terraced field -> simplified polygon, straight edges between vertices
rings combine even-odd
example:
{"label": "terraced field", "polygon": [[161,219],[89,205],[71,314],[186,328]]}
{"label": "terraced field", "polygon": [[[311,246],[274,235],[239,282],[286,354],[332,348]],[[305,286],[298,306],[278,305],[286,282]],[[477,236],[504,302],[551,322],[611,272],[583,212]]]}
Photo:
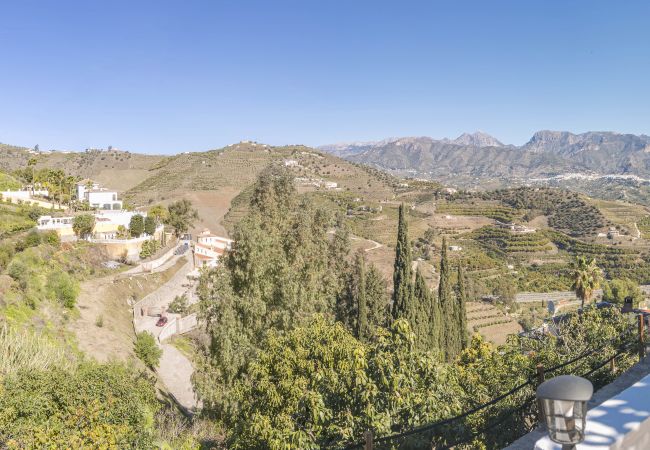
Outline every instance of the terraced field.
{"label": "terraced field", "polygon": [[465,236],[467,238],[474,239],[487,250],[503,256],[516,257],[528,257],[534,254],[554,252],[556,250],[554,246],[545,234],[540,232],[522,233],[515,233],[508,230],[489,226],[485,226]]}
{"label": "terraced field", "polygon": [[481,216],[490,218],[504,222],[510,222],[519,215],[516,209],[504,206],[497,202],[472,201],[456,202],[446,202],[442,201],[437,203],[436,208],[436,212],[442,214],[473,216]]}
{"label": "terraced field", "polygon": [[486,339],[497,344],[501,344],[505,343],[508,335],[519,333],[522,329],[518,322],[513,317],[505,315],[503,312],[491,304],[483,302],[468,302],[466,306],[468,330],[469,334],[479,333]]}

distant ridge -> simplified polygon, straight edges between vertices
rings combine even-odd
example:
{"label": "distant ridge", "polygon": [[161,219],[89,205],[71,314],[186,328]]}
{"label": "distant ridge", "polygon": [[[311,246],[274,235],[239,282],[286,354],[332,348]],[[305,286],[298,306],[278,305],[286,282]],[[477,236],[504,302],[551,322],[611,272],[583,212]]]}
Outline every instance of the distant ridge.
{"label": "distant ridge", "polygon": [[415,173],[435,177],[446,177],[454,175],[464,175],[474,177],[508,177],[553,176],[569,173],[600,174],[618,174],[635,175],[646,178],[650,177],[650,137],[645,135],[624,134],[612,132],[590,132],[579,134],[563,131],[542,130],[535,133],[527,143],[522,146],[505,145],[497,139],[484,132],[464,133],[456,139],[435,139],[428,137],[408,137],[387,139],[383,141],[322,146],[320,149],[359,163],[363,163],[391,171]]}

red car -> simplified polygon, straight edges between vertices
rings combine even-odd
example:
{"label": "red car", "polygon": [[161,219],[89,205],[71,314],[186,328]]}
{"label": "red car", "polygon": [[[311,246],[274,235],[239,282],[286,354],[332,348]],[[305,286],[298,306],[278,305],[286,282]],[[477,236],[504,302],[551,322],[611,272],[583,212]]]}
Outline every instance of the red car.
{"label": "red car", "polygon": [[156,323],[157,328],[158,327],[162,327],[163,326],[168,322],[168,318],[162,315]]}

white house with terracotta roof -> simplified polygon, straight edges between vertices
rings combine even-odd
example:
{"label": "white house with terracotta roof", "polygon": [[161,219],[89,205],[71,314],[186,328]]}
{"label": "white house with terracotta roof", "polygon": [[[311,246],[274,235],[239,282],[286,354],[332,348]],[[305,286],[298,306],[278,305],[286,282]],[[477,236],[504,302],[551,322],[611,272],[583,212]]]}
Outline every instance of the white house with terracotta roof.
{"label": "white house with terracotta roof", "polygon": [[201,267],[205,266],[210,267],[216,267],[220,258],[224,255],[226,251],[231,249],[233,240],[213,234],[207,229],[206,229],[198,235],[196,244],[194,246],[195,267]]}

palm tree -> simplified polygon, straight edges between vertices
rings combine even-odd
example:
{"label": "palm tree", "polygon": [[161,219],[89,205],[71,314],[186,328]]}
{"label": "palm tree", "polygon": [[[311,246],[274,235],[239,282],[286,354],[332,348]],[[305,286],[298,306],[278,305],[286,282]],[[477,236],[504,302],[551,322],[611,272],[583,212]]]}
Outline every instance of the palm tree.
{"label": "palm tree", "polygon": [[583,310],[585,301],[590,301],[594,291],[598,289],[603,278],[602,270],[598,267],[594,258],[588,259],[583,256],[578,256],[573,266],[573,271],[572,275],[573,281],[572,290],[574,290],[577,297],[581,299],[581,311]]}

